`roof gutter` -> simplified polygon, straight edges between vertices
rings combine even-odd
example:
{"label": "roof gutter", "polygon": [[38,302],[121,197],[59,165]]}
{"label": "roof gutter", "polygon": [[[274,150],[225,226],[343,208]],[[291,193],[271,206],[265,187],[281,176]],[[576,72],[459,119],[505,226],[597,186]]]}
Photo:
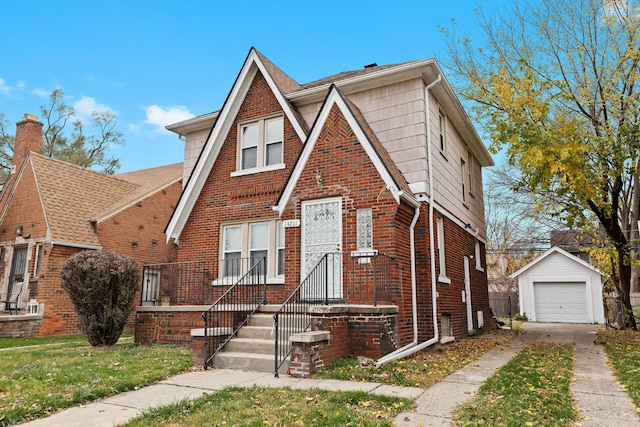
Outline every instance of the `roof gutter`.
{"label": "roof gutter", "polygon": [[409,344],[381,358],[377,361],[376,366],[406,357],[438,342],[439,338],[439,333],[437,321],[437,290],[436,286],[437,282],[435,275],[435,257],[433,221],[434,214],[433,177],[432,160],[431,137],[429,89],[441,81],[441,74],[438,74],[437,79],[428,85],[425,89],[427,143],[428,157],[429,195],[429,230],[432,297],[432,312],[434,337],[418,345],[417,292],[416,267],[415,256],[415,233],[414,228],[419,216],[420,207],[416,207],[415,214],[410,227],[411,274],[412,288],[412,306],[413,326],[414,332],[413,337],[413,341]]}
{"label": "roof gutter", "polygon": [[76,248],[92,250],[100,250],[104,248],[100,245],[95,245],[63,241],[57,241],[55,240],[51,242],[52,245],[57,246],[73,247]]}

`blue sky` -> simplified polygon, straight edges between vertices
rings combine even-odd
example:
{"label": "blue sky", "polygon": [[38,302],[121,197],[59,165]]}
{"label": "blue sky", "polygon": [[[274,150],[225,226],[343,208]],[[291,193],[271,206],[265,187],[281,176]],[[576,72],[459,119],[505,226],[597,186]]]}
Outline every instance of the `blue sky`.
{"label": "blue sky", "polygon": [[[80,116],[85,118],[93,110],[103,108],[113,111],[118,116],[118,128],[124,135],[127,144],[112,151],[121,161],[120,173],[183,161],[183,144],[176,135],[165,130],[166,125],[220,109],[252,45],[300,84],[375,62],[380,65],[432,57],[440,58],[445,54],[444,40],[437,25],[450,27],[452,18],[473,36],[475,24],[473,10],[478,4],[478,0],[368,1],[283,1],[279,2],[225,1],[127,1],[113,0],[104,2],[32,0],[28,2],[3,2],[0,17],[1,60],[0,65],[0,112],[12,123],[19,121],[25,113],[39,115],[39,106],[47,103],[51,89],[61,88]],[[490,9],[511,3],[506,0],[486,0],[483,5]]]}

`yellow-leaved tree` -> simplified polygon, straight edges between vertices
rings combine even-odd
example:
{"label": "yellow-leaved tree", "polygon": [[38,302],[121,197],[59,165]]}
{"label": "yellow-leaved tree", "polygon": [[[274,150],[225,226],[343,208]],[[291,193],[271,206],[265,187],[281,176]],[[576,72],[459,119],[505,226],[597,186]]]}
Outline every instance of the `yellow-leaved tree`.
{"label": "yellow-leaved tree", "polygon": [[624,301],[627,327],[637,328],[630,301],[633,251],[637,250],[640,203],[639,163],[640,153],[640,7],[637,0],[538,0],[531,2],[514,3],[505,13],[476,9],[482,37],[474,42],[455,27],[445,30],[449,56],[445,62],[462,97],[473,102],[471,112],[490,138],[493,152],[503,151],[509,163],[520,170],[519,188],[546,196],[551,202],[543,208],[563,219],[569,227],[597,227],[605,232],[614,251],[616,287]]}

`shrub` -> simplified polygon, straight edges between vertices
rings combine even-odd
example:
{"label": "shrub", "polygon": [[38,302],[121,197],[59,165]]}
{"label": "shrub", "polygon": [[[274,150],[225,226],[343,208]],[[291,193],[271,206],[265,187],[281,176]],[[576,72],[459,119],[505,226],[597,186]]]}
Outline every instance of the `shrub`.
{"label": "shrub", "polygon": [[68,293],[78,315],[80,327],[92,346],[116,344],[124,328],[133,304],[139,280],[139,271],[135,260],[131,258],[113,252],[103,251],[83,251],[72,256],[66,261],[61,270],[62,287]]}
{"label": "shrub", "polygon": [[520,314],[521,313],[516,313],[513,318],[514,320],[521,321],[528,321],[528,317],[527,317],[526,313]]}

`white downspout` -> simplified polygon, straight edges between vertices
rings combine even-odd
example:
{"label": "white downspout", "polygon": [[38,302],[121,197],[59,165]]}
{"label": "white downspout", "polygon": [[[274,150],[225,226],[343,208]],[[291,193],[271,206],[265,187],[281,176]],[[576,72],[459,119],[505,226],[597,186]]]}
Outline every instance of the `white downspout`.
{"label": "white downspout", "polygon": [[420,208],[417,206],[410,228],[410,245],[411,267],[412,295],[412,309],[414,336],[413,341],[409,344],[397,350],[382,357],[376,362],[376,366],[395,360],[403,358],[434,344],[439,341],[439,335],[437,323],[437,293],[435,271],[435,252],[434,243],[433,220],[434,213],[433,206],[434,199],[433,194],[433,180],[432,159],[429,92],[430,88],[441,81],[441,76],[439,73],[437,79],[428,85],[425,89],[426,124],[428,165],[429,193],[429,224],[432,297],[432,305],[434,337],[418,346],[417,291],[417,285],[415,259],[415,237],[414,228],[419,216]]}

